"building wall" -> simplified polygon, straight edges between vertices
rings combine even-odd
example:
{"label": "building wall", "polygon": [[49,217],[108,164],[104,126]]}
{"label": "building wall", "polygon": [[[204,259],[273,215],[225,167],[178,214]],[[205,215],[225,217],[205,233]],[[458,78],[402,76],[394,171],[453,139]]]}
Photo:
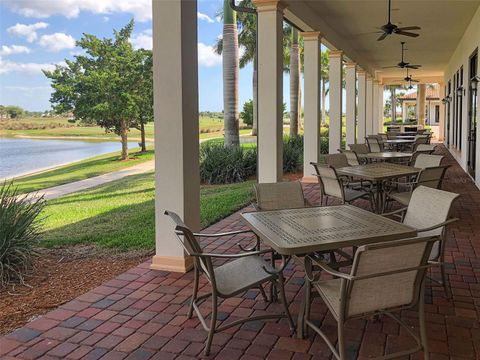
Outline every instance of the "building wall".
{"label": "building wall", "polygon": [[[468,139],[468,124],[469,118],[468,114],[469,82],[468,69],[469,71],[469,59],[471,54],[478,48],[480,48],[480,8],[478,8],[456,49],[450,59],[444,74],[445,85],[450,79],[452,82],[452,96],[456,96],[453,86],[453,80],[454,76],[460,67],[463,66],[463,88],[465,89],[462,104],[463,109],[461,121],[462,123],[462,133],[460,134],[462,141],[462,149],[455,148],[452,140],[450,142],[450,151],[463,168],[467,171]],[[480,128],[477,124],[476,159],[476,184],[480,188]],[[450,119],[451,125],[450,130],[450,134],[454,133],[453,129],[454,125],[455,112],[452,107]],[[477,101],[477,114],[480,114],[480,101]]]}

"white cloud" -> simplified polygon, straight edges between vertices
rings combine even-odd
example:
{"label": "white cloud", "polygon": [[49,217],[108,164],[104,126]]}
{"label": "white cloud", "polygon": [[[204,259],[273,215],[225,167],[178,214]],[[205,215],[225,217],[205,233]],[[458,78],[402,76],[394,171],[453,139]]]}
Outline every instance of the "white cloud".
{"label": "white cloud", "polygon": [[39,44],[40,46],[47,48],[47,50],[53,52],[57,52],[64,49],[71,49],[75,47],[75,39],[71,36],[64,33],[53,33],[55,34],[44,35],[40,37]]}
{"label": "white cloud", "polygon": [[41,69],[51,71],[55,69],[55,65],[46,63],[18,63],[6,60],[0,59],[0,74],[5,74],[9,73],[18,72],[29,74],[41,74]]}
{"label": "white cloud", "polygon": [[203,20],[208,22],[209,23],[213,23],[215,22],[212,18],[205,14],[198,12],[197,11],[197,16],[199,20]]}
{"label": "white cloud", "polygon": [[213,46],[206,45],[202,43],[198,43],[198,62],[200,66],[202,66],[211,67],[216,66],[222,63],[222,57],[214,52]]}
{"label": "white cloud", "polygon": [[38,23],[28,25],[24,24],[20,24],[18,23],[15,25],[8,28],[7,31],[9,33],[17,36],[24,37],[28,42],[32,42],[37,39],[37,30],[46,28],[50,25],[44,22],[36,22]]}
{"label": "white cloud", "polygon": [[23,0],[3,0],[3,3],[13,11],[27,17],[40,18],[47,18],[53,15],[62,15],[68,18],[74,18],[78,16],[81,11],[88,11],[95,14],[109,14],[117,12],[129,13],[134,15],[136,20],[141,21],[146,21],[152,18],[151,0],[43,0],[39,1]]}
{"label": "white cloud", "polygon": [[141,48],[151,50],[153,45],[153,39],[151,33],[151,31],[145,31],[139,34],[133,35],[130,41],[132,45],[135,49],[139,49]]}
{"label": "white cloud", "polygon": [[30,53],[30,49],[28,47],[17,45],[13,45],[9,46],[3,45],[1,48],[0,52],[0,56],[4,56],[17,54],[26,53],[26,54]]}

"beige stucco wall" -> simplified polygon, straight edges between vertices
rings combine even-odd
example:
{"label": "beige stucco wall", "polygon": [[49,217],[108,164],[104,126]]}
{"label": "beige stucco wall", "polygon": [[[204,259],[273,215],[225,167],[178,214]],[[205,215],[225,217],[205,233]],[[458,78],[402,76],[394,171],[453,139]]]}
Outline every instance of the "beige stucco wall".
{"label": "beige stucco wall", "polygon": [[[453,76],[462,65],[464,70],[463,79],[464,88],[466,91],[463,97],[462,132],[462,152],[455,149],[451,149],[452,153],[463,168],[467,169],[467,163],[468,145],[467,141],[468,131],[468,82],[469,58],[476,48],[480,48],[480,8],[478,8],[468,27],[454,52],[451,57],[449,62],[445,70],[444,76],[445,84],[451,79],[453,87]],[[480,187],[480,131],[477,131],[477,143],[476,150],[477,154],[476,175],[476,182],[478,187]],[[480,103],[477,109],[477,114],[480,114]],[[450,117],[453,119],[453,110]],[[454,127],[452,123],[451,128]]]}

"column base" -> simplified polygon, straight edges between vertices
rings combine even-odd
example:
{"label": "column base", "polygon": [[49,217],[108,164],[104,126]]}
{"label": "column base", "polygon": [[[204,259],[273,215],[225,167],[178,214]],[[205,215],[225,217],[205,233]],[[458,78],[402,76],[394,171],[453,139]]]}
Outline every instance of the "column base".
{"label": "column base", "polygon": [[152,259],[152,263],[149,268],[153,270],[158,270],[172,272],[176,272],[185,273],[193,268],[193,258],[189,256],[181,257],[183,256],[165,256],[155,255]]}
{"label": "column base", "polygon": [[308,175],[310,176],[304,176],[301,180],[302,183],[318,183],[318,179],[317,177],[313,175]]}

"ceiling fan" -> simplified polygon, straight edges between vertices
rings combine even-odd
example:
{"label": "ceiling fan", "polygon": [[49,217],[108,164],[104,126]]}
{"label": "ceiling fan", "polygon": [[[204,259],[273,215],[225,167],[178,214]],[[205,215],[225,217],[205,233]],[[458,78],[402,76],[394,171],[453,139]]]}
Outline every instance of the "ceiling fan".
{"label": "ceiling fan", "polygon": [[415,26],[399,27],[391,22],[391,0],[388,0],[388,22],[380,28],[384,33],[376,40],[381,41],[385,39],[389,35],[395,34],[400,35],[412,37],[418,37],[420,34],[410,32],[405,30],[421,30],[420,26]]}
{"label": "ceiling fan", "polygon": [[401,42],[401,63],[400,61],[397,65],[385,67],[382,68],[400,68],[405,69],[403,68],[412,69],[417,69],[421,67],[421,65],[413,65],[408,62],[405,62],[404,59],[404,51],[407,50],[404,45],[405,45],[405,42]]}

